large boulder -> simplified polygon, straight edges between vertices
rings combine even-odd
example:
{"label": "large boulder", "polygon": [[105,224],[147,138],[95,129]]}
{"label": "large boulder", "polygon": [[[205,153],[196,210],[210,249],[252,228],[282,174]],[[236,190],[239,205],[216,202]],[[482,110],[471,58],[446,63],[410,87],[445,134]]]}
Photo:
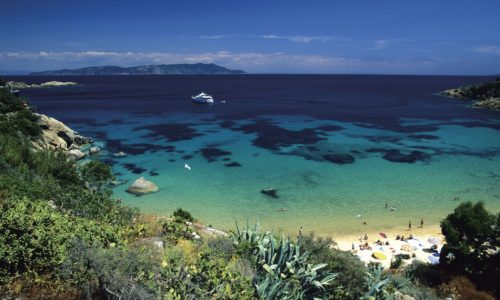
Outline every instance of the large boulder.
{"label": "large boulder", "polygon": [[53,150],[60,150],[67,151],[71,148],[74,149],[75,147],[70,147],[73,145],[79,146],[87,143],[91,141],[91,139],[83,137],[60,121],[42,114],[35,114],[38,118],[37,122],[41,130],[41,134],[33,140],[33,144],[36,149]]}
{"label": "large boulder", "polygon": [[87,155],[80,150],[78,149],[73,149],[68,151],[68,158],[72,160],[79,160],[86,156]]}
{"label": "large boulder", "polygon": [[92,155],[96,155],[100,153],[101,149],[102,148],[96,147],[91,147],[89,150],[89,154]]}
{"label": "large boulder", "polygon": [[134,181],[129,187],[126,191],[127,192],[135,195],[138,196],[146,194],[153,193],[159,191],[159,188],[152,182],[145,179],[143,178],[145,177],[140,177],[140,178]]}

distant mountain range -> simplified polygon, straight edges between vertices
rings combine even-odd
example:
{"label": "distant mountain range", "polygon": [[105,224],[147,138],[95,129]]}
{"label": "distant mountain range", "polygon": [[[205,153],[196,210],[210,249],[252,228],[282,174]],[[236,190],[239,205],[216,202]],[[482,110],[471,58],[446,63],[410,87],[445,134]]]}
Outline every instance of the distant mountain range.
{"label": "distant mountain range", "polygon": [[49,71],[33,72],[28,75],[156,75],[199,74],[245,74],[245,72],[241,70],[231,70],[215,64],[195,63],[197,64],[179,64],[145,65],[133,67],[105,66],[99,66],[76,69],[66,69]]}

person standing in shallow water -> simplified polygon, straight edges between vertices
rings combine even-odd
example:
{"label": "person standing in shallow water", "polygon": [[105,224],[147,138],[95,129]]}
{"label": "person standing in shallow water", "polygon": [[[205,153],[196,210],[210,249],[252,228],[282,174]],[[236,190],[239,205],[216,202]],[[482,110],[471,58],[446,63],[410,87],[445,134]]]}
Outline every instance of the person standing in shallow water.
{"label": "person standing in shallow water", "polygon": [[412,224],[411,223],[411,219],[408,224],[408,230],[412,231],[411,230]]}
{"label": "person standing in shallow water", "polygon": [[423,228],[424,221],[422,217],[420,223],[420,228]]}

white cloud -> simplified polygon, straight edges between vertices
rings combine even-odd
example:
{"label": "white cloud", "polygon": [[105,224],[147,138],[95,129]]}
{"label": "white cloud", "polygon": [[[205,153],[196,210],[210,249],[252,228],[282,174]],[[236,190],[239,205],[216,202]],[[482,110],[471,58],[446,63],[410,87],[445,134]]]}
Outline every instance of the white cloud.
{"label": "white cloud", "polygon": [[304,36],[300,35],[290,36],[283,36],[271,34],[267,34],[269,35],[263,35],[259,36],[259,38],[266,39],[277,39],[288,40],[293,42],[304,43],[308,43],[316,41],[323,42],[323,43],[331,40],[335,38],[336,37],[326,36]]}
{"label": "white cloud", "polygon": [[0,52],[0,64],[15,69],[32,71],[68,68],[75,68],[99,65],[108,65],[131,66],[146,64],[197,63],[216,63],[229,68],[242,69],[248,72],[259,73],[277,72],[282,73],[389,73],[393,74],[410,73],[424,73],[435,64],[430,61],[371,61],[355,58],[321,55],[313,55],[293,54],[276,52],[270,53],[248,52],[234,52],[224,51],[196,53],[192,54],[161,52],[108,52],[104,51],[58,52],[42,51],[40,52]]}
{"label": "white cloud", "polygon": [[388,43],[388,41],[386,40],[377,40],[373,42],[373,46],[369,49],[375,50],[379,50],[384,49],[387,47]]}
{"label": "white cloud", "polygon": [[240,38],[261,39],[272,40],[270,39],[281,40],[287,40],[293,42],[301,43],[320,42],[327,42],[333,40],[345,40],[342,38],[331,36],[310,36],[298,35],[288,36],[271,34],[263,35],[240,35],[228,34],[230,35],[222,34],[219,35],[208,35],[198,36],[199,39],[221,39]]}
{"label": "white cloud", "polygon": [[413,42],[415,40],[405,39],[381,39],[373,41],[373,46],[367,49],[372,50],[381,50],[389,48],[389,46],[393,46],[397,44],[405,43],[409,42]]}
{"label": "white cloud", "polygon": [[500,55],[500,46],[482,46],[481,47],[477,47],[474,49],[474,53],[475,52],[483,54],[487,54]]}
{"label": "white cloud", "polygon": [[203,36],[198,36],[198,38],[203,39],[222,39],[235,37],[235,35],[205,35]]}

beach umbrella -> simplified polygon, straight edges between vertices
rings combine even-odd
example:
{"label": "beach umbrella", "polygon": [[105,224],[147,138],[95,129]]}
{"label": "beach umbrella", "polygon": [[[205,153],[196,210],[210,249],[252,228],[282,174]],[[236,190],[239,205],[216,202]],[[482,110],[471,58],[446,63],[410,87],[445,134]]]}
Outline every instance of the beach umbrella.
{"label": "beach umbrella", "polygon": [[387,236],[384,232],[381,232],[378,234],[384,238],[387,238]]}
{"label": "beach umbrella", "polygon": [[373,252],[372,256],[377,259],[379,260],[383,260],[387,259],[387,257],[384,253],[380,252]]}
{"label": "beach umbrella", "polygon": [[431,245],[435,245],[439,244],[439,239],[435,237],[431,237],[427,240]]}

